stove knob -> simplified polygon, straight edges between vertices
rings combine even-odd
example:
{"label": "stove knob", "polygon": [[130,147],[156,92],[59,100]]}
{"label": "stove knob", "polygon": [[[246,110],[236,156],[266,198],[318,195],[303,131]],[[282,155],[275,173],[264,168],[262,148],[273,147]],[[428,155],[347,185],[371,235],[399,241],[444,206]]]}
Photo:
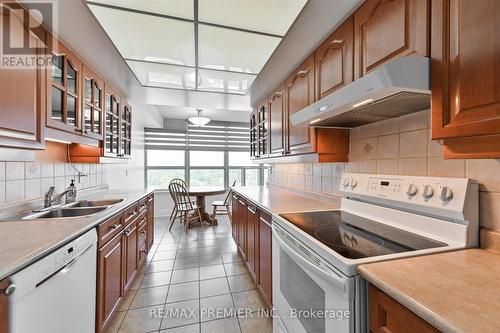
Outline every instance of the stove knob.
{"label": "stove knob", "polygon": [[351,181],[347,178],[345,178],[343,182],[344,189],[345,188],[347,188],[349,186],[350,182]]}
{"label": "stove knob", "polygon": [[406,193],[409,198],[413,197],[418,193],[418,189],[416,185],[412,183],[407,185]]}
{"label": "stove knob", "polygon": [[430,185],[425,185],[423,191],[422,195],[425,200],[428,200],[433,197],[434,193],[434,190],[432,186]]}
{"label": "stove knob", "polygon": [[350,183],[350,185],[353,189],[354,188],[357,186],[357,180],[353,179],[352,179]]}
{"label": "stove knob", "polygon": [[445,186],[444,185],[441,189],[440,197],[441,201],[446,202],[450,201],[453,197],[453,192],[449,187]]}

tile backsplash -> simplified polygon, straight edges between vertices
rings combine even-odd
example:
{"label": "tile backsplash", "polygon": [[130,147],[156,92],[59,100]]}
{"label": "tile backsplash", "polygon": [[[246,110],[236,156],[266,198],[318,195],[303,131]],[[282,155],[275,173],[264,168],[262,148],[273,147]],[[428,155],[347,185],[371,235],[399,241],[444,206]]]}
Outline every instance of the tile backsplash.
{"label": "tile backsplash", "polygon": [[340,178],[343,172],[411,175],[420,176],[459,177],[466,177],[476,180],[480,185],[480,225],[490,229],[500,230],[500,159],[445,160],[443,147],[439,141],[430,140],[430,130],[429,111],[422,111],[417,113],[352,129],[350,135],[350,146],[349,163],[313,163],[291,164],[274,164],[270,178],[270,182],[285,186],[337,196],[340,183]]}
{"label": "tile backsplash", "polygon": [[[96,164],[83,164],[32,162],[0,162],[0,205],[18,201],[35,199],[42,197],[47,190],[52,186],[56,187],[55,193],[59,193],[68,187],[73,178],[78,189],[84,189],[105,184],[107,184],[107,178],[104,166]],[[79,183],[76,169],[88,177],[82,177]]]}

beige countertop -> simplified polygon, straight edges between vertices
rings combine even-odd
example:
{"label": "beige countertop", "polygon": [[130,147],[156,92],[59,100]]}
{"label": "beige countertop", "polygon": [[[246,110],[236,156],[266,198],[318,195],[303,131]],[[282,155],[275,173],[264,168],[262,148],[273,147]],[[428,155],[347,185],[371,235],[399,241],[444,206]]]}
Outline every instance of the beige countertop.
{"label": "beige countertop", "polygon": [[16,272],[42,257],[62,245],[89,230],[108,218],[150,193],[150,191],[144,190],[128,190],[124,191],[116,190],[100,190],[96,192],[79,197],[79,199],[101,199],[124,198],[124,201],[109,208],[95,215],[87,217],[63,219],[15,220],[0,222],[0,280]]}
{"label": "beige countertop", "polygon": [[364,278],[414,313],[442,332],[491,333],[500,331],[500,253],[484,249],[470,249],[458,251],[431,255],[362,265],[358,267],[358,271]]}
{"label": "beige countertop", "polygon": [[340,209],[340,199],[332,196],[322,196],[291,190],[279,186],[269,185],[264,186],[254,186],[234,187],[233,191],[241,195],[263,209],[272,213],[283,213],[315,210]]}

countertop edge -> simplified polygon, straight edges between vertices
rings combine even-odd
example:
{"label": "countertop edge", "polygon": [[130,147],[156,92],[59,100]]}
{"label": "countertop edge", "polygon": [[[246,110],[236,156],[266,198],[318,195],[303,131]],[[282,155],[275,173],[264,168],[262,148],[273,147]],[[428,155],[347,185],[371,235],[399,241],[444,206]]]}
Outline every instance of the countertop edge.
{"label": "countertop edge", "polygon": [[[155,192],[154,190],[145,190],[144,192],[139,194],[132,200],[128,200],[120,206],[114,206],[112,210],[100,216],[96,216],[96,220],[93,222],[75,232],[69,233],[64,237],[57,240],[56,242],[50,243],[30,254],[14,262],[8,266],[0,268],[0,280],[7,278],[33,263],[46,256],[58,248],[69,242],[88,231],[94,228],[101,223],[129,207],[129,206]],[[23,223],[21,222],[13,222],[16,223]]]}
{"label": "countertop edge", "polygon": [[361,276],[370,283],[388,295],[399,303],[437,329],[444,333],[465,333],[465,332],[456,327],[444,318],[436,314],[426,307],[409,296],[401,292],[397,289],[386,283],[375,275],[371,273],[368,269],[364,267],[366,265],[360,265],[357,269]]}

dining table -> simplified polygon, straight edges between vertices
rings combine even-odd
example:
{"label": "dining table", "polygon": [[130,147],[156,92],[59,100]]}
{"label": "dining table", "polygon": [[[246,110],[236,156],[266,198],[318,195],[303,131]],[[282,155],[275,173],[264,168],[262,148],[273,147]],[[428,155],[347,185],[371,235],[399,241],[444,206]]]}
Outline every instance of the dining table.
{"label": "dining table", "polygon": [[209,196],[224,194],[228,190],[224,187],[220,186],[193,186],[188,188],[188,194],[191,196],[196,197],[196,204],[199,208],[202,219],[212,225],[216,224],[216,221],[213,221],[209,213],[206,212],[206,197]]}

